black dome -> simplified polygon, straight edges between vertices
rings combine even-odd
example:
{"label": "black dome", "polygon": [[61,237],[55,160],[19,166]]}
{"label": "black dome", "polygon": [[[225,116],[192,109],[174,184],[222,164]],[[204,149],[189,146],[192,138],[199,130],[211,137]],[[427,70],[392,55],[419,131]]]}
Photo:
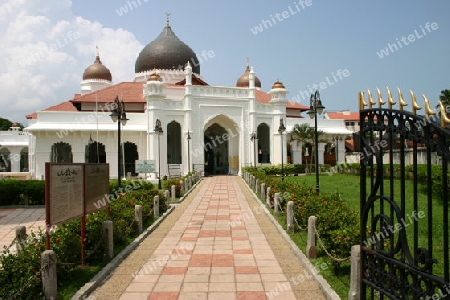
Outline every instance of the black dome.
{"label": "black dome", "polygon": [[148,71],[155,69],[184,69],[184,68],[188,61],[190,62],[194,73],[200,74],[200,64],[193,50],[177,37],[168,24],[159,36],[153,41],[144,47],[144,48],[140,53],[136,61],[135,68],[135,72],[138,73]]}

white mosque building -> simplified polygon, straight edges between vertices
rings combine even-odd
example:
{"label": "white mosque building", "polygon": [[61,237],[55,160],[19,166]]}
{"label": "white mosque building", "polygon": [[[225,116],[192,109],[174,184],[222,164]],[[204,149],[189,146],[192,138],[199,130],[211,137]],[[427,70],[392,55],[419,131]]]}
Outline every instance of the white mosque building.
{"label": "white mosque building", "polygon": [[[136,160],[147,160],[155,164],[155,176],[171,175],[172,170],[185,174],[195,169],[203,171],[207,174],[239,174],[243,166],[255,164],[280,164],[283,160],[298,163],[302,161],[302,147],[295,141],[291,145],[287,134],[294,124],[309,121],[300,117],[300,113],[310,108],[287,99],[288,92],[282,82],[276,80],[268,92],[261,90],[261,83],[248,63],[244,74],[237,79],[236,86],[210,86],[200,74],[200,63],[194,51],[177,37],[168,23],[157,38],[144,47],[136,60],[134,81],[113,84],[111,71],[103,65],[98,54],[94,63],[84,71],[81,83],[81,93],[75,95],[73,99],[28,115],[29,126],[24,130],[30,134],[28,167],[32,178],[45,178],[45,162],[109,163],[110,178],[117,178],[119,172],[144,177],[136,169]],[[338,162],[345,162],[345,145],[341,137],[350,133],[340,120],[326,120],[329,124],[320,129],[330,133],[331,142],[338,143],[339,152],[336,156]],[[123,102],[128,120],[124,126],[113,122],[110,116],[116,107],[115,98]],[[121,132],[121,158],[119,161],[118,136],[120,126]],[[321,161],[323,162],[325,143],[319,146]],[[281,121],[287,130],[284,134],[279,132]],[[155,130],[157,123],[161,125],[161,131]]]}

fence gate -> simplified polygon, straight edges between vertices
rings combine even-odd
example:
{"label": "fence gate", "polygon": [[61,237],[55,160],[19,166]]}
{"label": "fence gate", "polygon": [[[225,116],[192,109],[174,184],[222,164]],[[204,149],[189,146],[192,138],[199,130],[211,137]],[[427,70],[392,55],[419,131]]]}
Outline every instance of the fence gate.
{"label": "fence gate", "polygon": [[[360,110],[360,131],[359,136],[361,171],[360,181],[361,231],[361,299],[450,299],[449,256],[449,213],[448,209],[449,193],[448,165],[450,158],[450,136],[449,121],[444,107],[440,103],[440,114],[435,114],[425,96],[425,116],[415,114],[420,108],[411,90],[411,112],[404,111],[405,102],[401,92],[398,88],[399,109],[393,108],[394,102],[391,92],[387,90],[387,108],[383,108],[384,102],[380,91],[377,89],[378,103],[374,102],[369,89],[367,103],[363,92],[359,92]],[[418,165],[418,150],[425,154],[427,164]],[[412,158],[405,161],[405,150],[413,152]],[[432,155],[438,157],[438,165],[431,165]],[[399,162],[394,164],[394,153],[400,157]]]}

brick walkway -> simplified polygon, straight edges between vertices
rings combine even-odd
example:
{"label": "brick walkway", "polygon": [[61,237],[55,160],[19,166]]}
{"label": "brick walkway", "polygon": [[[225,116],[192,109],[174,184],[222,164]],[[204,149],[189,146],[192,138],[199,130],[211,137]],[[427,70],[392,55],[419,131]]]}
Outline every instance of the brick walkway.
{"label": "brick walkway", "polygon": [[[8,247],[15,238],[15,230],[17,226],[21,225],[27,227],[27,235],[32,231],[38,232],[40,226],[41,230],[45,230],[45,208],[41,207],[37,208],[33,208],[0,208],[0,249],[3,250],[4,246]],[[13,252],[16,252],[15,244],[9,249]]]}
{"label": "brick walkway", "polygon": [[[182,300],[193,299],[248,300],[281,299],[285,300],[298,299],[326,299],[315,282],[309,278],[298,260],[264,213],[255,213],[258,206],[239,177],[234,176],[206,177],[187,198],[115,271],[113,275],[93,293],[94,299],[147,299]],[[292,276],[306,278],[300,282],[289,280]]]}

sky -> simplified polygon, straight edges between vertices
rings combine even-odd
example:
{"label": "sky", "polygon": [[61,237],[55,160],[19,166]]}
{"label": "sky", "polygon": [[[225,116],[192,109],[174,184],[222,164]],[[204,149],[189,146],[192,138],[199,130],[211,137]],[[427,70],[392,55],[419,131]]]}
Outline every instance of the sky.
{"label": "sky", "polygon": [[201,77],[211,85],[234,86],[238,78],[244,73],[247,59],[262,83],[262,90],[269,91],[274,81],[281,80],[289,91],[288,99],[309,106],[309,95],[318,88],[326,111],[358,110],[357,92],[370,89],[374,95],[378,86],[386,99],[386,86],[390,87],[397,99],[396,86],[402,90],[406,101],[410,103],[409,90],[413,90],[421,104],[424,93],[433,105],[437,105],[441,89],[450,89],[450,19],[448,15],[450,4],[448,0],[346,1],[326,0],[248,0],[244,1],[120,0],[99,1],[85,0],[0,0],[0,117],[27,125],[25,115],[71,99],[79,92],[83,71],[94,62],[98,45],[103,64],[111,70],[114,83],[133,80],[136,59],[141,50],[161,33],[166,23],[166,13],[170,13],[170,25],[175,34],[193,50],[201,60]]}

